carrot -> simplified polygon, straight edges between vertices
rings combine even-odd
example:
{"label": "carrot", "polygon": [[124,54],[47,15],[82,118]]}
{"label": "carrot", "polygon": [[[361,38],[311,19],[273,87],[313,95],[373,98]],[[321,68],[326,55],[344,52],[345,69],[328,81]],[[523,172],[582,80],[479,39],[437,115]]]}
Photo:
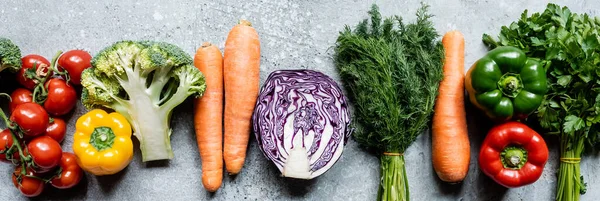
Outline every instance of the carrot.
{"label": "carrot", "polygon": [[470,160],[470,147],[466,119],[466,114],[464,104],[464,37],[459,31],[450,31],[443,36],[442,43],[445,50],[445,60],[443,68],[444,77],[439,86],[439,93],[436,101],[432,123],[432,158],[433,166],[438,176],[442,181],[455,183],[462,181],[466,176],[468,171]]}
{"label": "carrot", "polygon": [[205,188],[210,192],[214,192],[221,186],[223,177],[223,166],[222,145],[223,129],[222,131],[223,111],[223,57],[219,49],[206,41],[197,51],[194,57],[194,64],[205,76],[207,87],[203,96],[195,100],[194,109],[194,123],[197,142],[202,162],[202,181]]}
{"label": "carrot", "polygon": [[250,135],[251,121],[251,117],[257,100],[259,89],[260,45],[258,34],[248,21],[241,20],[238,25],[234,26],[227,37],[224,54],[224,76],[225,98],[224,127],[224,158],[226,169],[229,174],[234,175],[240,172],[244,163],[246,155],[246,151]]}

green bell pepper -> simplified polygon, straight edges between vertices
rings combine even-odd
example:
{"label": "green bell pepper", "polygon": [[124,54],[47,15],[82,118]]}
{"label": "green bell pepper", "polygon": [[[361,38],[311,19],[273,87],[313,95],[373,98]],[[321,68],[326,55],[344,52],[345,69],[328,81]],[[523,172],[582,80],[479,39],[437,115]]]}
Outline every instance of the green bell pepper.
{"label": "green bell pepper", "polygon": [[536,110],[542,102],[548,89],[547,84],[546,72],[542,65],[534,59],[528,58],[523,51],[517,48],[508,46],[494,48],[483,57],[474,63],[467,73],[465,79],[465,83],[470,100],[475,105],[486,113],[487,116],[495,120],[503,121],[515,118],[520,119],[526,118],[530,114]]}

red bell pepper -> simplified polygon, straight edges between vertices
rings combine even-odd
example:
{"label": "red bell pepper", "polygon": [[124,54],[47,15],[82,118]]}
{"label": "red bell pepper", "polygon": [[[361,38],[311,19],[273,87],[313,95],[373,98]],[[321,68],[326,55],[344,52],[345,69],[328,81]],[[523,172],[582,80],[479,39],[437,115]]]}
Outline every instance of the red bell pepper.
{"label": "red bell pepper", "polygon": [[512,188],[527,185],[533,183],[539,179],[542,174],[545,165],[548,159],[549,153],[546,143],[538,133],[524,124],[517,122],[508,122],[503,124],[495,126],[490,130],[481,147],[479,157],[479,165],[482,171],[498,183],[506,187]]}

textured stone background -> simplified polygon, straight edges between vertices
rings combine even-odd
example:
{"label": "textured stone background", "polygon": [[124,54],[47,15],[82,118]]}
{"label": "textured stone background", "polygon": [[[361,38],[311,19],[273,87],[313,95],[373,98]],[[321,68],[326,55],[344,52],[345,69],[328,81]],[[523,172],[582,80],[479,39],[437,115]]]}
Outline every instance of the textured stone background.
{"label": "textured stone background", "polygon": [[[241,18],[251,20],[262,39],[261,81],[275,69],[307,68],[320,70],[339,81],[331,59],[333,45],[339,31],[347,24],[354,25],[366,16],[372,1],[345,0],[317,1],[265,0],[199,1],[185,0],[145,2],[121,1],[13,1],[4,1],[0,7],[0,35],[11,39],[22,48],[23,54],[40,54],[49,58],[57,51],[79,48],[95,53],[115,41],[125,39],[146,39],[167,41],[178,45],[192,55],[203,41],[210,41],[222,48],[229,29]],[[206,193],[200,181],[200,163],[192,125],[191,101],[187,101],[174,112],[172,144],[176,158],[168,162],[142,164],[139,152],[127,169],[117,175],[101,177],[87,175],[82,184],[73,189],[61,191],[49,188],[37,199],[44,200],[297,200],[374,200],[379,182],[379,162],[377,157],[362,150],[354,141],[350,140],[341,159],[329,172],[312,181],[298,181],[281,178],[277,169],[259,152],[254,141],[250,143],[247,160],[243,172],[235,178],[226,177],[222,188],[215,194]],[[405,153],[412,200],[551,200],[555,194],[557,159],[556,138],[546,137],[552,151],[550,160],[541,179],[535,184],[517,189],[506,189],[496,184],[479,171],[476,158],[480,143],[491,125],[469,106],[469,127],[473,152],[469,175],[462,185],[449,185],[441,182],[434,173],[430,161],[430,134],[425,131]],[[508,0],[502,1],[453,0],[429,0],[434,23],[440,34],[452,29],[462,30],[466,39],[466,67],[470,65],[486,52],[480,40],[482,33],[497,33],[501,26],[518,19],[523,10],[542,11],[548,1]],[[583,159],[582,170],[589,187],[588,194],[582,196],[582,200],[597,200],[599,196],[600,179],[597,175],[599,161],[597,156],[590,156]],[[419,1],[390,0],[377,2],[383,15],[399,15],[413,21],[415,11],[419,6]],[[13,186],[9,178],[13,167],[7,164],[0,164],[0,200],[25,200]],[[600,1],[584,0],[558,1],[575,11],[599,15]],[[79,103],[69,122],[68,136],[63,146],[66,151],[71,149],[71,135],[76,118],[86,111]],[[3,81],[0,87],[4,92],[14,89]]]}

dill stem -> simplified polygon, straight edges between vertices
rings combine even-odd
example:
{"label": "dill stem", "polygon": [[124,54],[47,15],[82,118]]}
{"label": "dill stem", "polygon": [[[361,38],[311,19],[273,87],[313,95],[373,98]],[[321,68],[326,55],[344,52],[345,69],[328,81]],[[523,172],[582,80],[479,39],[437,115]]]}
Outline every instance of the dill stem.
{"label": "dill stem", "polygon": [[380,187],[378,191],[378,201],[408,201],[410,200],[408,184],[408,181],[406,173],[404,155],[396,156],[381,155],[381,168],[382,174]]}

